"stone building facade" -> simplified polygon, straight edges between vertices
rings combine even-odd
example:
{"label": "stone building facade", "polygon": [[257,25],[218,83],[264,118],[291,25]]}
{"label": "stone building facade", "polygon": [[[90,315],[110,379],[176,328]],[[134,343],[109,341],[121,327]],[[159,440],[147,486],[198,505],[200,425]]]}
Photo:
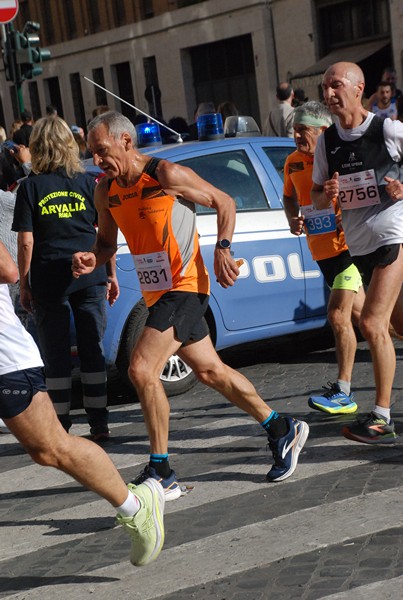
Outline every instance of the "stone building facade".
{"label": "stone building facade", "polygon": [[[371,86],[375,85],[384,64],[394,64],[398,72],[398,80],[402,84],[403,3],[398,0],[191,0],[20,0],[20,12],[13,24],[20,31],[28,20],[40,22],[41,45],[51,49],[52,59],[42,64],[43,74],[22,84],[24,104],[36,118],[44,114],[46,105],[53,104],[69,123],[85,126],[96,105],[105,103],[134,119],[136,111],[117,98],[108,94],[85,79],[90,79],[141,110],[167,120],[178,115],[192,122],[195,108],[199,102],[232,100],[243,114],[252,114],[260,125],[275,103],[275,89],[278,81],[290,80],[295,87],[302,87],[310,98],[318,98],[320,77],[327,65],[339,59],[358,61],[363,67]],[[14,86],[6,80],[0,64],[0,119],[8,126],[19,113]]]}

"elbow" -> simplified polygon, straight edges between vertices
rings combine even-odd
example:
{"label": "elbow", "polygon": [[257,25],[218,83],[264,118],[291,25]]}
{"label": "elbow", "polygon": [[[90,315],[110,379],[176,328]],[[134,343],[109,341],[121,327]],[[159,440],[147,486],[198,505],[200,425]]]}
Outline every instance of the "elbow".
{"label": "elbow", "polygon": [[12,270],[12,273],[10,273],[10,279],[9,283],[15,284],[16,283],[19,281],[19,273],[17,268],[16,268]]}
{"label": "elbow", "polygon": [[19,275],[18,268],[13,264],[8,267],[2,275],[1,279],[1,283],[12,284],[13,284],[17,283],[19,279]]}

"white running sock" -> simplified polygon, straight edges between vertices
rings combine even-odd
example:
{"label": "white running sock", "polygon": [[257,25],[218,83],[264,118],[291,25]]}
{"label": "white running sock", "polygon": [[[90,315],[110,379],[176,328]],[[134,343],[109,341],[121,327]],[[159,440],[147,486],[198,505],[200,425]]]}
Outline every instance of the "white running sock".
{"label": "white running sock", "polygon": [[375,404],[374,412],[383,417],[387,420],[388,423],[390,423],[390,408],[386,408],[376,405]]}
{"label": "white running sock", "polygon": [[351,391],[351,382],[349,382],[338,379],[337,382],[342,392],[349,396]]}
{"label": "white running sock", "polygon": [[140,508],[140,504],[136,496],[130,491],[128,491],[128,497],[122,505],[115,507],[118,514],[124,517],[129,517],[133,516],[137,513]]}

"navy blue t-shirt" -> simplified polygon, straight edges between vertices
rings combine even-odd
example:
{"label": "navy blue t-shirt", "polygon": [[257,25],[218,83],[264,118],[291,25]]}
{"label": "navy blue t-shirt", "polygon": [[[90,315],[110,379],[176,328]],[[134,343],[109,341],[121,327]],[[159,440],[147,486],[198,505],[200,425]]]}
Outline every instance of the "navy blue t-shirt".
{"label": "navy blue t-shirt", "polygon": [[68,177],[63,170],[55,172],[30,176],[22,181],[17,193],[12,230],[19,232],[33,232],[34,242],[30,272],[31,286],[34,296],[60,297],[92,285],[105,283],[107,279],[105,266],[99,267],[92,273],[76,279],[72,276],[71,268],[72,254],[78,251],[88,251],[92,249],[96,238],[96,227],[97,215],[93,200],[95,183],[91,174],[79,173],[73,177]]}

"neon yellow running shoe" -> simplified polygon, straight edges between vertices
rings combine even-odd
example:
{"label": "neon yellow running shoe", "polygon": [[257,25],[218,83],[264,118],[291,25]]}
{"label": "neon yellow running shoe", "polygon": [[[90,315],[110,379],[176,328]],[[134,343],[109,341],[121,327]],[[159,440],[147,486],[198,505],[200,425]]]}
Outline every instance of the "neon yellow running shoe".
{"label": "neon yellow running shoe", "polygon": [[143,483],[137,486],[129,483],[128,488],[136,497],[140,504],[140,509],[133,517],[124,517],[117,514],[117,522],[122,525],[131,538],[132,542],[130,558],[130,562],[136,566],[143,566],[156,559],[161,551],[164,541],[164,530],[163,517],[165,501],[165,495],[162,486],[154,479],[149,478]]}

